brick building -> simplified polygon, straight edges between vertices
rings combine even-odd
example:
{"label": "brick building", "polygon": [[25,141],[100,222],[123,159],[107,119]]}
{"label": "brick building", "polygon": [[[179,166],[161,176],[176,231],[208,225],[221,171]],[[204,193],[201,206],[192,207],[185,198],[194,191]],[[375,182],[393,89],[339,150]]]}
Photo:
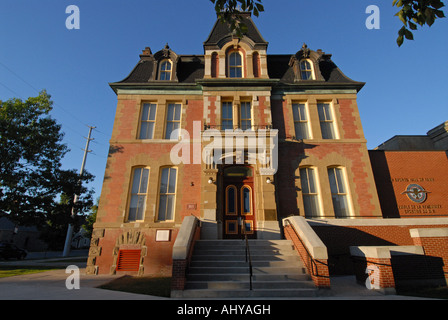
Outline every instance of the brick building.
{"label": "brick building", "polygon": [[374,150],[369,151],[383,214],[384,218],[400,218],[411,217],[420,218],[448,216],[448,186],[446,182],[448,171],[447,151],[448,147],[448,121],[432,129],[425,135],[396,136],[383,143]]}
{"label": "brick building", "polygon": [[105,175],[88,263],[88,271],[96,274],[127,272],[133,274],[174,274],[173,247],[187,217],[195,217],[200,223],[200,236],[194,232],[190,239],[239,239],[246,233],[251,239],[266,240],[284,239],[284,220],[291,216],[305,218],[329,247],[329,261],[339,254],[330,244],[341,235],[339,227],[329,228],[329,221],[383,221],[381,207],[357,105],[357,94],[364,84],[350,79],[335,64],[328,53],[308,48],[305,44],[294,53],[279,55],[267,54],[268,45],[248,13],[241,15],[249,30],[242,38],[236,37],[227,26],[217,21],[203,45],[204,55],[184,55],[174,52],[168,45],[155,53],[148,47],[144,49],[136,66],[124,80],[110,84],[117,96],[118,102]]}

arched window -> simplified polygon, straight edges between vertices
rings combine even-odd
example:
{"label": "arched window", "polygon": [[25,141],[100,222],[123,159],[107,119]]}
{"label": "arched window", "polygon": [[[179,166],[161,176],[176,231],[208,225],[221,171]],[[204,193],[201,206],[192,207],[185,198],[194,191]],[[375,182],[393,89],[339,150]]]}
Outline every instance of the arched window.
{"label": "arched window", "polygon": [[261,74],[260,67],[260,56],[258,52],[255,52],[253,55],[253,73],[255,78],[259,78]]}
{"label": "arched window", "polygon": [[347,218],[351,216],[350,204],[349,193],[348,189],[345,175],[344,168],[340,167],[329,167],[328,170],[328,174],[334,210],[336,218]]}
{"label": "arched window", "polygon": [[304,80],[313,80],[314,78],[313,70],[312,66],[312,62],[309,60],[302,60],[300,63],[300,69],[301,79]]}
{"label": "arched window", "polygon": [[212,55],[211,62],[211,77],[213,78],[217,78],[219,74],[219,57],[217,53],[215,51]]}
{"label": "arched window", "polygon": [[170,221],[174,220],[175,206],[176,187],[177,173],[177,168],[168,167],[162,169],[161,173],[161,177],[159,193],[159,200],[158,221]]}
{"label": "arched window", "polygon": [[133,171],[130,200],[129,206],[128,217],[127,221],[140,221],[144,219],[144,214],[146,203],[147,195],[147,191],[149,176],[149,169],[145,168],[135,168]]}
{"label": "arched window", "polygon": [[159,78],[159,80],[171,80],[172,66],[171,62],[168,60],[163,60],[160,65]]}
{"label": "arched window", "polygon": [[252,193],[251,188],[245,185],[241,189],[241,211],[243,215],[251,215],[252,213]]}
{"label": "arched window", "polygon": [[237,190],[235,186],[231,185],[226,188],[226,215],[237,215]]}
{"label": "arched window", "polygon": [[308,218],[313,218],[320,217],[321,215],[319,196],[319,189],[317,177],[316,173],[316,169],[309,167],[300,168],[300,176],[302,193],[305,215]]}
{"label": "arched window", "polygon": [[228,60],[229,68],[229,77],[232,78],[242,78],[243,76],[243,61],[241,53],[237,51],[236,51],[229,53],[229,62]]}

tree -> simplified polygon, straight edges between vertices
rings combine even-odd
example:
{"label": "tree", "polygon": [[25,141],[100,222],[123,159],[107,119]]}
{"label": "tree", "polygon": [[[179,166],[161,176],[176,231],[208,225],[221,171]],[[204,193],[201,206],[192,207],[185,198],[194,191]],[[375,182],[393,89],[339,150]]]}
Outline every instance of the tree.
{"label": "tree", "polygon": [[418,28],[417,24],[421,26],[427,25],[432,26],[437,18],[445,18],[444,12],[440,9],[445,6],[441,0],[394,0],[393,5],[402,9],[396,14],[403,23],[404,25],[398,32],[397,45],[401,46],[405,38],[409,40],[413,40],[413,33],[408,29],[415,30]]}
{"label": "tree", "polygon": [[264,12],[264,7],[261,0],[209,0],[214,4],[216,13],[219,20],[223,23],[229,23],[231,30],[235,31],[235,32],[238,37],[242,37],[245,32],[247,32],[247,27],[244,23],[240,15],[236,14],[242,11],[247,12],[251,12],[254,16],[258,17],[261,12]]}
{"label": "tree", "polygon": [[[58,201],[55,200],[49,210],[42,213],[42,219],[45,219],[45,223],[39,227],[41,234],[40,238],[49,244],[49,249],[54,250],[62,250],[64,246],[68,225],[72,224],[76,233],[80,227],[85,224],[89,210],[93,205],[93,190],[90,190],[84,185],[93,179],[93,175],[85,171],[81,177],[75,170],[61,170],[59,180],[61,194]],[[75,204],[74,197],[76,193],[79,196]],[[72,211],[76,212],[76,215],[72,216]]]}
{"label": "tree", "polygon": [[[62,142],[63,136],[60,125],[48,115],[52,109],[52,101],[46,91],[41,91],[37,97],[31,97],[24,101],[14,98],[4,102],[0,100],[0,216],[6,216],[15,223],[22,225],[33,225],[45,231],[63,229],[63,236],[71,217],[72,206],[79,213],[83,214],[93,205],[92,192],[84,185],[93,179],[92,175],[86,172],[81,176],[74,170],[61,170],[61,162],[68,149]],[[74,194],[79,196],[77,203],[73,204]]]}
{"label": "tree", "polygon": [[[422,27],[426,24],[432,26],[436,19],[445,17],[444,13],[440,9],[444,7],[444,3],[439,0],[394,0],[392,5],[402,9],[396,14],[404,25],[398,32],[397,44],[401,46],[405,38],[409,40],[413,40],[413,33],[408,29],[417,30],[418,26]],[[241,11],[245,11],[253,13],[257,18],[261,12],[265,12],[261,0],[209,0],[214,4],[216,13],[221,22],[230,24],[231,30],[234,30],[237,36],[240,37],[248,30],[241,18],[237,13]]]}
{"label": "tree", "polygon": [[82,227],[86,233],[85,236],[91,238],[93,231],[93,226],[96,221],[97,214],[98,210],[99,199],[97,199],[95,204],[92,206],[88,215],[86,218],[86,220],[85,224],[82,225]]}
{"label": "tree", "polygon": [[30,97],[24,103],[21,99],[14,98],[4,102],[0,100],[0,146],[1,150],[0,157],[0,215],[8,214],[9,219],[27,224],[33,223],[35,216],[41,212],[53,201],[54,195],[58,193],[58,185],[54,183],[63,157],[68,150],[62,142],[63,135],[60,131],[61,127],[48,115],[52,108],[52,102],[46,91],[42,91],[37,97]]}

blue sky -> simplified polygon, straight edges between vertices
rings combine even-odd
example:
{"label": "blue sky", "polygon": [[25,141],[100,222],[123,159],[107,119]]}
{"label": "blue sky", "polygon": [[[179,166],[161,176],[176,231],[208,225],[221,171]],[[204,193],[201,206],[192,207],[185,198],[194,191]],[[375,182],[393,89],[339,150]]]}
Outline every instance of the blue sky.
{"label": "blue sky", "polygon": [[[86,169],[97,177],[91,186],[100,194],[116,107],[116,96],[107,83],[118,81],[126,77],[138,61],[141,50],[148,46],[156,53],[167,43],[177,54],[203,54],[203,45],[216,19],[212,3],[208,0],[173,0],[169,1],[135,0],[125,1],[107,0],[2,0],[0,4],[0,100],[6,100],[12,97],[27,98],[46,88],[55,103],[52,115],[62,126],[65,136],[64,141],[71,150],[64,160],[64,168],[80,169],[89,125],[96,126],[90,148],[93,152],[88,155]],[[264,0],[265,12],[254,20],[263,36],[269,43],[268,54],[295,54],[305,42],[313,50],[321,49],[333,55],[333,60],[346,75],[357,81],[367,82],[357,97],[368,148],[371,149],[397,134],[422,134],[448,119],[448,64],[445,56],[448,51],[448,19],[440,19],[430,28],[426,27],[414,32],[415,41],[406,41],[400,49],[396,44],[397,31],[403,24],[393,15],[399,10],[392,6],[392,0],[379,1],[363,0],[328,0],[314,1],[292,0]],[[365,12],[368,5],[377,5],[380,10],[380,30],[368,30],[364,24],[368,16]],[[68,30],[64,24],[68,16],[65,12],[68,5],[77,5],[80,11],[80,30]]]}

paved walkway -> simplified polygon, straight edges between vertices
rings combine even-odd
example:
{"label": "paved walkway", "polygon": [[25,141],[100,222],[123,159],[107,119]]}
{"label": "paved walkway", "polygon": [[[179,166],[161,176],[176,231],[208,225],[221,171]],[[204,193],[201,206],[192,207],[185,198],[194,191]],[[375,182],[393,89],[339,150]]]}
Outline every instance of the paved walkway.
{"label": "paved walkway", "polygon": [[[77,265],[80,269],[80,289],[67,290],[66,283],[67,277],[71,275],[64,269],[59,269],[33,274],[12,277],[0,278],[0,300],[172,300],[167,298],[137,294],[101,289],[97,287],[120,277],[119,276],[107,275],[87,275],[85,272],[85,263],[81,262],[76,262],[77,259],[72,257],[67,259],[55,257],[51,259],[14,261],[0,261],[0,266],[9,265],[40,266],[52,264],[66,267],[70,265]],[[332,288],[327,295],[315,298],[298,298],[293,300],[411,300],[423,300],[419,298],[394,295],[384,295],[374,291],[368,290],[364,287],[356,283],[354,276],[346,276],[342,277],[331,277]],[[275,298],[275,300],[285,300],[285,298]],[[257,300],[263,300],[258,297]]]}

